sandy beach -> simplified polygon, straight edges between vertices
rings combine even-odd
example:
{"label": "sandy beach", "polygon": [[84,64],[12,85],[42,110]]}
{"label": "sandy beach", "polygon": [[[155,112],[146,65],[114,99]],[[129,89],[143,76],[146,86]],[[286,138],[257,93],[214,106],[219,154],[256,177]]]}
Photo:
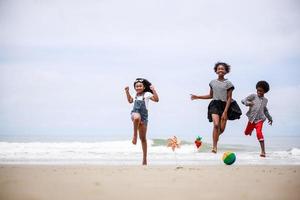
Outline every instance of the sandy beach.
{"label": "sandy beach", "polygon": [[0,165],[0,200],[61,200],[70,199],[74,200],[125,199],[170,199],[174,200],[181,199],[243,199],[273,199],[278,199],[282,200],[291,199],[300,200],[300,166],[240,166],[236,165],[232,166],[184,166],[180,167],[172,166],[150,166],[146,167],[138,166],[112,166],[90,165]]}

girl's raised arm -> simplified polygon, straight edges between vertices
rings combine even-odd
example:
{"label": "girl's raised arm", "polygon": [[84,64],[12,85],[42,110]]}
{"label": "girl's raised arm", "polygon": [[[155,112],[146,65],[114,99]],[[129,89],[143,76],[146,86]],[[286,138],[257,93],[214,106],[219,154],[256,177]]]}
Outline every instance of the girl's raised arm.
{"label": "girl's raised arm", "polygon": [[213,95],[213,94],[211,87],[208,95],[203,95],[199,96],[192,94],[191,95],[191,100],[202,99],[212,99]]}
{"label": "girl's raised arm", "polygon": [[127,86],[126,85],[125,90],[128,102],[131,103],[133,103],[133,99],[129,92],[129,87]]}
{"label": "girl's raised arm", "polygon": [[158,102],[159,100],[158,94],[157,93],[154,87],[154,86],[151,85],[150,88],[153,92],[153,95],[150,99],[155,102]]}

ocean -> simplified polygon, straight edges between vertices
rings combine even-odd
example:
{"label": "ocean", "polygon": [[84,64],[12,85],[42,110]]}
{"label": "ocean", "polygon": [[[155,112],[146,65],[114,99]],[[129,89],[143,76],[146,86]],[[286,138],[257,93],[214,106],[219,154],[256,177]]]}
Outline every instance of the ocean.
{"label": "ocean", "polygon": [[[85,140],[81,138],[73,139],[52,138],[52,139],[42,137],[33,139],[21,138],[1,137],[0,144],[0,164],[88,164],[111,165],[141,165],[142,153],[140,142],[133,146],[130,139],[111,140],[107,139],[103,140],[99,138],[89,139]],[[268,138],[266,145],[267,157],[263,158],[259,157],[260,147],[254,136],[250,139],[240,138],[230,138],[226,137],[220,139],[218,149],[218,153],[214,154],[210,152],[211,144],[204,139],[201,147],[198,150],[192,140],[181,140],[181,148],[176,148],[174,152],[166,146],[167,142],[167,138],[155,139],[148,139],[148,165],[214,165],[223,164],[222,157],[224,152],[229,151],[236,153],[236,165],[300,165],[300,137],[280,137]]]}

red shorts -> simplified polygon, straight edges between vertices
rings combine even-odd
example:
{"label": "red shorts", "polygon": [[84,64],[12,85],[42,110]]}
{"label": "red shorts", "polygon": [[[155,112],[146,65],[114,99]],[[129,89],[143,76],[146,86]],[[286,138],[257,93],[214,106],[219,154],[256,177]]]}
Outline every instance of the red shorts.
{"label": "red shorts", "polygon": [[263,123],[262,119],[261,121],[259,121],[255,123],[248,122],[247,126],[245,130],[245,135],[251,135],[253,130],[254,130],[254,128],[256,129],[257,139],[260,141],[264,141],[264,137],[262,131]]}

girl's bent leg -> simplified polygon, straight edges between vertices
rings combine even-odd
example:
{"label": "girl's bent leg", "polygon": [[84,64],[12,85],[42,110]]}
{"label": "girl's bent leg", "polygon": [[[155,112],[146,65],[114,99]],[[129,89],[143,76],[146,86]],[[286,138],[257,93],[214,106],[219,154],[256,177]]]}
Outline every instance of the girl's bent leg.
{"label": "girl's bent leg", "polygon": [[135,146],[137,142],[137,134],[140,122],[141,122],[141,117],[139,113],[134,113],[132,114],[133,128],[134,129],[132,142]]}
{"label": "girl's bent leg", "polygon": [[219,137],[219,133],[220,119],[219,115],[215,114],[212,114],[213,124],[213,146],[212,151],[213,153],[217,153],[217,145]]}
{"label": "girl's bent leg", "polygon": [[220,126],[220,130],[219,135],[220,135],[225,131],[227,120],[221,120]]}
{"label": "girl's bent leg", "polygon": [[147,165],[147,142],[146,137],[147,129],[147,125],[143,124],[141,124],[139,128],[139,136],[141,141],[143,153],[143,160],[142,164],[145,165]]}

